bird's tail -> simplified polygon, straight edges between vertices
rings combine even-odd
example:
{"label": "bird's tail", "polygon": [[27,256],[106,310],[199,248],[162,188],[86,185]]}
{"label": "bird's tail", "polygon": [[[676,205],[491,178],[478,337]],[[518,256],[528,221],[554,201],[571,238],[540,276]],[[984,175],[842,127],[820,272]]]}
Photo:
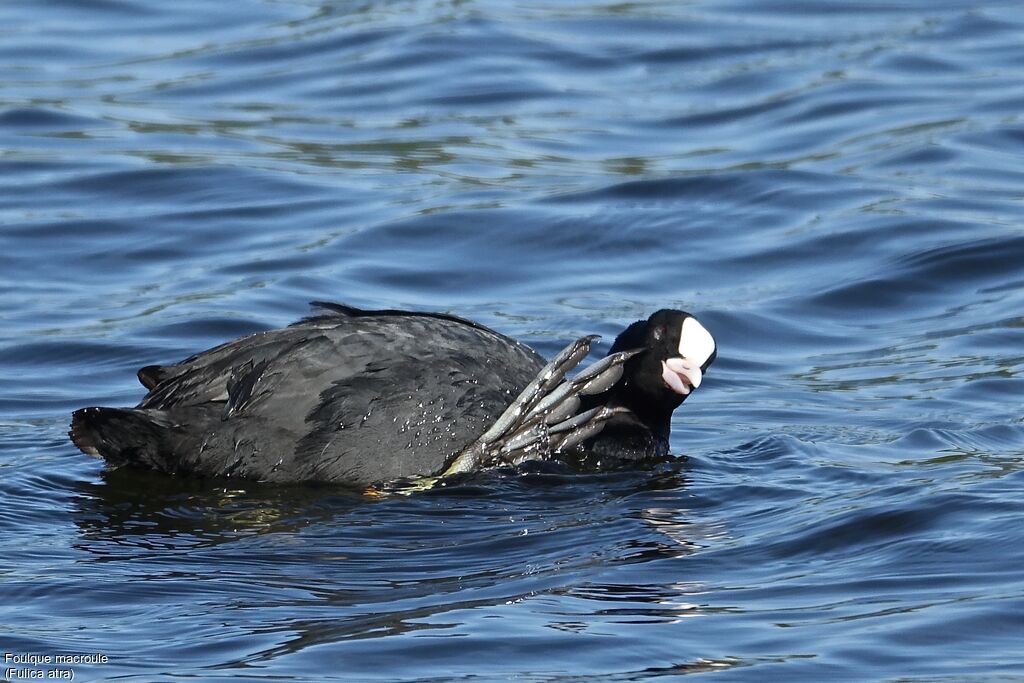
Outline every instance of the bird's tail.
{"label": "bird's tail", "polygon": [[167,461],[161,454],[161,444],[166,442],[172,423],[161,411],[98,407],[90,407],[74,411],[69,432],[70,438],[83,453],[103,458],[111,465],[116,467],[127,464],[135,464],[156,469],[166,470]]}

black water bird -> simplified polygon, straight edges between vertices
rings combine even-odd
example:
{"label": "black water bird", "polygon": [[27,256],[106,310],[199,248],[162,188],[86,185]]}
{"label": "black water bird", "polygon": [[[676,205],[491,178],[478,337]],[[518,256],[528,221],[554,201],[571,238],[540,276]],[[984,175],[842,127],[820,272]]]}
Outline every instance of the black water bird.
{"label": "black water bird", "polygon": [[103,457],[112,466],[133,465],[175,474],[241,478],[273,482],[324,481],[358,486],[406,478],[434,477],[533,460],[556,460],[583,468],[602,469],[668,454],[671,414],[698,385],[717,353],[714,339],[689,313],[665,309],[631,325],[619,335],[607,356],[567,380],[565,376],[585,358],[596,335],[577,339],[548,363],[529,347],[472,321],[446,314],[388,310],[363,310],[335,303],[314,302],[315,314],[287,327],[250,335],[202,352],[174,365],[143,367],[137,375],[149,392],[135,408],[88,407],[74,412],[69,436],[84,453]]}

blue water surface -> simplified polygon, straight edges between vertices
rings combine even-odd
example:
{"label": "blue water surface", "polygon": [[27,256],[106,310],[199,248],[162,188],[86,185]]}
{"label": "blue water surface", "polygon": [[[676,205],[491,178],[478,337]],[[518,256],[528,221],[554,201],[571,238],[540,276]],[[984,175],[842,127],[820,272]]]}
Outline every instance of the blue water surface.
{"label": "blue water surface", "polygon": [[[717,680],[1024,681],[1024,9],[1018,0],[727,0],[600,2],[245,0],[226,2],[119,0],[11,0],[0,4],[0,648],[5,655],[103,655],[106,661],[68,665],[78,681],[632,681],[713,673]],[[718,338],[719,360],[673,422],[675,465],[652,471],[597,475],[501,474],[416,495],[369,498],[345,490],[189,480],[105,469],[65,437],[71,410],[88,405],[133,405],[143,396],[134,370],[297,319],[314,298],[363,306],[447,311],[476,319],[551,355],[577,335],[602,333],[602,353],[623,326],[664,306],[695,311]]]}

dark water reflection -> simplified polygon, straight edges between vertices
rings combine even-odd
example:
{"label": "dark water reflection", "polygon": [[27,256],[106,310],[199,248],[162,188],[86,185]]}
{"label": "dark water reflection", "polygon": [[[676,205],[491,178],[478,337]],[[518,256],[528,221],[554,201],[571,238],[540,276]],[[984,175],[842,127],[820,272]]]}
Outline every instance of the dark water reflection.
{"label": "dark water reflection", "polygon": [[[102,483],[82,483],[70,517],[78,527],[79,572],[96,566],[146,585],[145,596],[162,604],[162,627],[173,631],[176,622],[213,633],[222,649],[225,610],[244,647],[237,657],[217,665],[234,671],[298,659],[296,666],[318,667],[317,647],[384,638],[398,641],[383,647],[397,657],[420,647],[433,654],[422,664],[445,672],[462,665],[466,637],[486,643],[508,639],[498,623],[519,604],[536,602],[544,625],[555,631],[545,648],[557,649],[562,638],[630,625],[673,624],[700,611],[686,597],[700,588],[684,581],[651,585],[602,581],[600,567],[651,566],[689,555],[697,549],[685,512],[672,501],[685,486],[677,473],[666,471],[613,476],[524,475],[513,479],[508,473],[478,477],[423,495],[386,497],[375,502],[332,488],[250,486],[228,489],[125,472],[105,473]],[[130,609],[140,596],[105,594],[101,603]],[[373,672],[380,664],[374,659],[350,662],[348,675]],[[454,638],[459,644],[416,645],[421,637]],[[195,604],[218,603],[215,614],[195,613]],[[528,655],[527,643],[503,645],[519,657]],[[606,605],[594,612],[584,606],[595,601]],[[601,528],[602,544],[589,540]],[[567,556],[566,544],[580,551]]]}
{"label": "dark water reflection", "polygon": [[[89,2],[0,3],[0,531],[5,542],[0,583],[0,645],[11,654],[105,653],[108,664],[75,667],[77,680],[633,680],[714,672],[724,679],[957,681],[1016,680],[1022,670],[1024,446],[1024,241],[1022,201],[1024,15],[1017,2],[702,2],[682,3],[304,2],[181,3]],[[656,471],[579,478],[540,470],[474,477],[433,492],[370,498],[346,490],[180,481],[136,472],[106,472],[66,442],[68,414],[84,404],[133,405],[141,395],[134,370],[302,316],[307,300],[332,298],[367,306],[443,309],[480,320],[552,354],[574,335],[601,333],[607,342],[627,323],[665,305],[697,311],[719,340],[719,361],[674,425],[673,450],[689,459]]]}

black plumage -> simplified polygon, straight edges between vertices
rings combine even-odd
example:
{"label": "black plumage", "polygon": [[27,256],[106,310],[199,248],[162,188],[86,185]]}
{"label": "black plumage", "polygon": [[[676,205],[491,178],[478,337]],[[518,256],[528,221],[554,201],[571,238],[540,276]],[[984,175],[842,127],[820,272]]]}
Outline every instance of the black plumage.
{"label": "black plumage", "polygon": [[[149,366],[139,370],[139,379],[150,391],[135,409],[87,408],[74,412],[70,436],[83,452],[104,457],[113,467],[128,464],[178,474],[239,477],[273,482],[326,481],[359,485],[410,477],[424,477],[535,458],[557,458],[585,465],[617,457],[632,459],[661,455],[667,450],[668,416],[683,398],[651,374],[663,352],[653,349],[639,322],[620,335],[611,358],[575,385],[561,379],[585,355],[593,338],[584,338],[549,364],[529,347],[476,323],[452,315],[397,311],[365,311],[338,304],[316,303],[320,313],[287,327],[231,341],[170,366]],[[647,426],[646,404],[631,399],[652,380],[662,388],[646,398],[669,401],[657,412],[658,423]],[[682,311],[655,313],[674,320],[666,325],[677,347]]]}

